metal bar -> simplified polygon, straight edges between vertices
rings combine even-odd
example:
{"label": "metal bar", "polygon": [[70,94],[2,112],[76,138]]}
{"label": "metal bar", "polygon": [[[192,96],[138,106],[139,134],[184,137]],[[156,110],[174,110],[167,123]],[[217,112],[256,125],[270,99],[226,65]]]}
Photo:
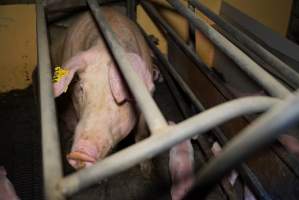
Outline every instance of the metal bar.
{"label": "metal bar", "polygon": [[168,61],[165,56],[164,56],[153,42],[153,40],[152,42],[144,32],[144,35],[149,45],[157,57],[163,65],[167,69],[178,83],[181,88],[186,95],[189,96],[193,104],[202,111],[204,110],[204,106],[201,103],[196,97],[192,90],[191,90],[187,84],[174,68]]}
{"label": "metal bar", "polygon": [[187,196],[187,199],[193,199],[192,197],[200,196],[204,197],[217,182],[220,179],[228,172],[236,166],[247,160],[250,156],[262,148],[263,148],[276,140],[279,135],[289,128],[296,125],[299,120],[299,94],[297,91],[295,95],[291,95],[285,101],[281,102],[260,117],[243,130],[225,146],[221,154],[217,157],[216,157],[205,166],[203,168],[196,177],[196,181],[194,187]]}
{"label": "metal bar", "polygon": [[224,86],[222,81],[219,81],[219,77],[217,77],[213,71],[204,63],[202,61],[199,57],[191,48],[187,46],[180,36],[175,32],[159,14],[153,6],[149,3],[145,1],[141,1],[142,6],[153,21],[167,37],[169,36],[181,49],[195,64],[195,65],[199,71],[200,70],[211,82],[217,89],[221,93],[227,98],[231,98],[233,97],[226,87]]}
{"label": "metal bar", "polygon": [[40,101],[41,121],[42,147],[43,169],[45,199],[50,200],[63,200],[64,198],[61,192],[57,189],[57,185],[58,181],[62,178],[62,170],[58,132],[55,105],[53,94],[51,74],[49,50],[47,34],[47,29],[43,4],[42,6],[42,1],[38,0],[36,5],[37,21],[37,31],[38,65],[38,69]]}
{"label": "metal bar", "polygon": [[240,42],[252,51],[269,64],[278,72],[286,78],[294,88],[298,88],[299,86],[299,76],[297,72],[290,67],[284,63],[278,58],[259,44],[242,32],[224,20],[222,19],[211,11],[205,6],[203,4],[196,0],[189,0],[189,3],[206,15],[207,17],[213,21],[222,29],[232,35],[233,38]]}
{"label": "metal bar", "polygon": [[[86,0],[57,0],[49,3],[46,0],[45,4],[46,3],[45,7],[46,7],[47,14],[52,13],[71,12],[75,12],[79,10],[83,10],[88,8],[87,5]],[[104,0],[106,1],[101,0],[97,0],[100,5],[112,4],[115,3],[121,2],[124,0]]]}
{"label": "metal bar", "polygon": [[[70,0],[64,0],[63,3],[59,2],[60,1],[47,5],[46,6],[46,11],[48,24],[54,23],[61,20],[72,16],[73,15],[78,14],[78,12],[88,9],[87,5],[86,0],[76,0],[78,1]],[[100,5],[107,5],[120,2],[123,0],[110,0],[102,1],[98,0]]]}
{"label": "metal bar", "polygon": [[185,17],[198,29],[209,39],[221,50],[237,64],[238,64],[241,69],[245,72],[254,80],[259,84],[270,94],[277,97],[282,98],[286,97],[290,93],[288,89],[284,87],[284,86],[258,65],[250,58],[233,44],[218,32],[205,22],[196,16],[182,4],[177,0],[167,0],[175,9]]}
{"label": "metal bar", "polygon": [[[189,87],[181,77],[175,70],[173,66],[167,61],[167,59],[160,51],[151,39],[146,35],[144,31],[143,32],[145,37],[149,45],[153,51],[155,55],[159,60],[163,66],[164,67],[159,67],[161,68],[165,67],[166,69],[176,81],[182,90],[190,99],[193,105],[201,112],[206,110],[199,100],[197,99],[195,95]],[[266,191],[258,179],[246,164],[243,164],[237,169],[242,179],[246,181],[252,191],[253,191],[254,195],[260,199],[268,200],[271,199]],[[214,127],[212,131],[212,132],[215,136],[220,144],[223,146],[228,142],[228,140],[224,135],[220,129],[221,128],[215,127]]]}
{"label": "metal bar", "polygon": [[[155,9],[151,4],[146,2],[142,2],[142,6],[157,26],[161,25],[163,29],[166,36],[171,36],[172,38],[186,54],[196,63],[197,55],[190,48],[186,46],[182,40],[167,24],[159,15]],[[184,82],[178,73],[174,69],[171,65],[167,60],[164,55],[155,52],[159,51],[155,44],[148,40],[149,45],[158,58],[163,60],[160,60],[170,72],[174,78],[178,81],[179,85],[182,86],[182,90],[189,96],[190,96],[191,100],[198,109],[202,111],[204,108],[198,100],[190,89],[187,84],[183,83]],[[212,76],[209,81],[214,81],[215,85],[219,90],[226,98],[231,99],[235,97],[228,96],[226,91],[222,91],[226,89],[214,80],[218,77]],[[266,199],[267,195],[264,189],[262,187],[254,189],[256,196]],[[221,143],[223,146],[225,140],[223,135],[219,135],[222,131],[217,127],[213,129],[213,131],[217,139],[221,139]],[[249,181],[249,185],[256,185],[254,184],[261,185],[256,183],[255,179],[253,179],[251,175],[247,174],[249,175],[243,178]],[[288,162],[288,166],[292,166],[292,170],[296,170],[295,163]],[[205,69],[208,67],[203,66],[200,70],[203,68],[203,73],[212,73]],[[248,171],[244,168],[241,168],[241,170]],[[291,159],[287,159],[287,161],[291,161]],[[246,174],[245,172],[241,174]]]}
{"label": "metal bar", "polygon": [[[164,78],[167,86],[178,107],[183,118],[184,119],[186,119],[194,115],[194,112],[192,112],[184,99],[185,99],[181,92],[176,85],[175,82],[169,73],[165,68],[160,65],[162,65],[158,60],[159,66],[160,71]],[[209,144],[207,140],[203,135],[198,135],[197,138],[198,145],[199,145],[205,158],[203,162],[205,162],[210,158],[214,155],[213,154],[210,148]],[[225,179],[220,183],[221,187],[219,189],[221,188],[225,194],[225,195],[229,197],[229,199],[235,199],[234,197],[236,194],[236,192],[227,179]]]}
{"label": "metal bar", "polygon": [[131,20],[135,21],[136,19],[136,0],[128,0],[126,1],[127,3],[127,15]]}
{"label": "metal bar", "polygon": [[124,50],[118,42],[115,36],[102,13],[101,9],[98,4],[95,0],[87,0],[89,6],[95,19],[106,42],[108,46],[126,81],[141,110],[144,115],[152,134],[156,133],[159,130],[164,128],[168,126],[167,122],[161,113],[158,107],[151,96],[150,92],[147,89],[143,82],[138,76],[135,72],[126,58],[126,54]]}
{"label": "metal bar", "polygon": [[60,182],[59,187],[62,192],[67,195],[70,195],[99,181],[112,175],[126,170],[144,160],[149,159],[183,141],[196,135],[201,134],[221,124],[241,115],[261,112],[267,110],[280,101],[280,100],[268,97],[248,97],[246,98],[242,98],[225,103],[215,107],[175,125],[163,130],[163,133],[154,135],[138,143],[116,153],[110,156],[90,167],[79,171],[66,177]]}

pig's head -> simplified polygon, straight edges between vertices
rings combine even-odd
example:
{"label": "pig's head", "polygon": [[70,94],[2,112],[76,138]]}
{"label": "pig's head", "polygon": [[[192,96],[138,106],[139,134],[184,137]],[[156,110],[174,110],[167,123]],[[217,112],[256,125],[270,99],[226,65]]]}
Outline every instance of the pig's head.
{"label": "pig's head", "polygon": [[[115,145],[122,139],[127,136],[134,126],[136,122],[135,103],[129,100],[131,98],[126,86],[117,68],[106,50],[105,52],[99,48],[95,47],[73,57],[65,63],[63,67],[68,70],[68,74],[54,84],[54,93],[55,97],[61,95],[67,88],[71,82],[75,74],[80,78],[69,91],[72,92],[72,98],[76,113],[79,121],[76,127],[71,151],[67,156],[69,163],[76,169],[89,166],[106,156],[112,148]],[[127,53],[127,57],[135,71],[144,82],[148,89],[152,91],[154,87],[152,80],[152,75],[148,67],[138,54],[131,53]]]}

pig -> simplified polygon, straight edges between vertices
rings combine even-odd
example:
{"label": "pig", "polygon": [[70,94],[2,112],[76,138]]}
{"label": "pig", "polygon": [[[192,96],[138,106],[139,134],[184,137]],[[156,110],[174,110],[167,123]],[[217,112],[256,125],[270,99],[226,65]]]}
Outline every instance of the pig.
{"label": "pig", "polygon": [[[52,58],[54,65],[62,65],[62,67],[67,73],[53,84],[53,90],[55,98],[67,91],[71,93],[72,105],[74,108],[74,115],[66,123],[73,124],[74,128],[74,135],[72,147],[67,157],[69,164],[76,169],[87,167],[92,165],[97,161],[103,159],[111,150],[115,145],[129,134],[137,123],[139,114],[135,103],[112,57],[109,52],[93,18],[89,13],[87,12],[80,15],[68,29],[65,35],[63,45],[52,45],[61,47],[57,49],[52,49]],[[143,37],[138,27],[114,7],[103,7],[103,13],[108,23],[111,27],[122,47],[126,53],[126,58],[131,64],[131,66],[144,83],[149,92],[154,92],[153,75],[153,69],[149,50]]]}
{"label": "pig", "polygon": [[193,167],[194,169],[194,159],[193,148],[191,143],[189,139],[175,146],[170,150],[169,157],[169,168],[170,174],[172,181],[171,192],[171,196],[172,200],[178,200],[183,199],[183,198],[191,188],[193,184],[194,180]]}
{"label": "pig", "polygon": [[2,166],[0,166],[0,199],[3,200],[19,200],[19,198],[16,194],[15,190],[12,184],[7,177],[7,173],[4,167]]}
{"label": "pig", "polygon": [[[183,199],[183,198],[191,188],[193,184],[194,180],[194,151],[190,140],[186,140],[181,143],[176,145],[170,149],[169,154],[169,168],[170,176],[172,181],[171,192],[170,190],[172,200],[178,200]],[[171,125],[174,125],[174,122],[171,121],[167,122]]]}
{"label": "pig", "polygon": [[[234,186],[236,182],[239,175],[234,169],[227,178],[226,176],[223,181],[228,181],[232,187]],[[248,187],[245,183],[244,185],[244,193],[243,200],[255,200],[257,199],[250,189]],[[220,155],[222,151],[222,148],[218,142],[214,142],[211,148],[211,150],[215,157]]]}

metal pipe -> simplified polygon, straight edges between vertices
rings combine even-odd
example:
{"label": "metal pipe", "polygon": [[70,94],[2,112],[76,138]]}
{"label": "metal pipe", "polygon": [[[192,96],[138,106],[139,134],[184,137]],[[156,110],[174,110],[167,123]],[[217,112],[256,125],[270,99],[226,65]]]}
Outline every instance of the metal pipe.
{"label": "metal pipe", "polygon": [[88,4],[93,15],[107,44],[127,83],[141,110],[144,115],[152,134],[156,133],[158,129],[159,130],[164,128],[168,126],[167,122],[161,113],[158,107],[151,96],[150,92],[147,89],[143,82],[138,76],[133,69],[127,59],[126,53],[117,40],[115,36],[102,13],[101,9],[96,1],[97,0],[87,0]]}
{"label": "metal pipe", "polygon": [[[82,10],[87,9],[87,5],[86,0],[58,0],[48,3],[46,0],[45,2],[45,6],[47,13],[48,14],[52,13],[71,12],[75,12],[79,10]],[[121,2],[124,0],[104,0],[106,1],[101,0],[97,0],[100,5],[112,4],[115,3]]]}
{"label": "metal pipe", "polygon": [[267,92],[276,97],[283,98],[290,94],[289,90],[258,65],[250,58],[244,53],[218,32],[205,22],[196,16],[182,4],[177,0],[167,0],[175,9],[185,17],[198,29],[209,39],[221,50],[237,64],[238,64],[241,69],[245,72],[254,80],[264,88]]}
{"label": "metal pipe", "polygon": [[233,38],[240,42],[252,51],[269,64],[278,72],[286,78],[294,88],[298,88],[299,86],[299,76],[297,72],[284,63],[278,58],[259,44],[242,32],[240,31],[236,28],[222,19],[211,11],[205,6],[203,4],[196,0],[189,0],[190,4],[192,5],[203,13],[210,19],[216,23],[220,28],[232,35]]}
{"label": "metal pipe", "polygon": [[126,170],[144,160],[149,159],[183,141],[196,135],[201,134],[221,124],[241,115],[261,112],[267,110],[280,101],[280,100],[268,97],[245,97],[247,98],[242,98],[225,103],[210,109],[202,113],[188,119],[176,125],[170,126],[169,128],[162,130],[161,134],[156,134],[138,143],[116,153],[96,163],[95,165],[77,172],[64,178],[59,185],[60,190],[66,195],[70,195],[99,181],[112,175]]}
{"label": "metal pipe", "polygon": [[151,18],[153,21],[160,29],[164,34],[165,36],[170,37],[183,52],[186,55],[193,61],[198,70],[200,70],[222,94],[226,97],[232,98],[232,96],[228,90],[219,79],[211,69],[204,63],[202,61],[196,53],[189,47],[188,47],[182,39],[168,24],[159,14],[152,4],[149,3],[145,1],[141,1],[141,5],[142,5],[144,9]]}
{"label": "metal pipe", "polygon": [[295,125],[299,120],[299,91],[295,95],[291,95],[284,101],[279,103],[252,123],[233,138],[224,148],[221,154],[213,159],[200,171],[196,177],[196,181],[194,186],[190,193],[188,194],[186,199],[192,199],[197,196],[204,197],[217,182],[220,179],[237,165],[247,160],[254,153],[275,141],[279,135],[289,128]]}
{"label": "metal pipe", "polygon": [[[184,97],[181,92],[176,85],[175,81],[174,80],[171,76],[168,70],[159,62],[160,60],[156,62],[158,62],[160,71],[164,78],[172,97],[173,97],[176,103],[184,120],[194,115],[194,112],[190,110],[190,105],[187,105],[187,104]],[[205,158],[202,162],[206,162],[206,159],[208,159],[213,156],[213,154],[210,148],[210,146],[207,140],[207,138],[202,135],[198,135],[196,141],[197,139],[198,144],[200,147],[200,149],[203,154]],[[228,180],[225,180],[221,182],[221,184],[224,194],[230,198],[227,199],[235,199],[236,192],[234,188],[231,185]]]}
{"label": "metal pipe", "polygon": [[186,95],[189,96],[193,104],[202,111],[204,110],[204,106],[201,103],[196,97],[192,90],[191,90],[187,84],[174,68],[168,61],[165,56],[164,56],[150,38],[144,34],[144,35],[150,47],[153,51],[154,53],[160,61],[163,64],[173,77],[178,83],[181,88]]}
{"label": "metal pipe", "polygon": [[36,11],[37,15],[36,19],[37,23],[37,39],[38,61],[38,71],[39,83],[41,123],[42,145],[43,170],[43,174],[45,198],[48,200],[63,200],[64,198],[61,191],[57,190],[57,185],[58,181],[62,178],[62,170],[59,141],[57,123],[55,105],[53,94],[51,72],[51,67],[50,59],[48,42],[47,33],[47,29],[45,17],[44,8],[41,1],[37,0],[36,7]]}
{"label": "metal pipe", "polygon": [[[145,37],[149,45],[153,51],[155,55],[159,60],[163,66],[162,68],[165,67],[166,69],[177,82],[179,86],[183,91],[190,99],[193,105],[201,112],[206,110],[202,105],[200,101],[197,99],[195,95],[189,87],[181,77],[175,70],[173,66],[168,62],[166,58],[160,51],[151,39],[147,36],[146,35],[144,31],[143,32]],[[258,179],[246,164],[243,164],[237,169],[240,174],[240,175],[246,182],[257,198],[266,200],[271,199],[266,191]],[[213,134],[215,135],[219,142],[222,146],[226,144],[228,140],[224,135],[221,130],[217,127],[214,127],[212,131]],[[185,110],[182,107],[181,110]]]}
{"label": "metal pipe", "polygon": [[136,0],[126,0],[127,4],[127,15],[131,20],[135,21],[136,19]]}

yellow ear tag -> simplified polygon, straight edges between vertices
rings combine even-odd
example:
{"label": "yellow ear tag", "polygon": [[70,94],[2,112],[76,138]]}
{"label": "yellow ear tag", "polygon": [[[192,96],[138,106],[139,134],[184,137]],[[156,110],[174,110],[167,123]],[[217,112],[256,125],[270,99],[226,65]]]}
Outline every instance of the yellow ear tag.
{"label": "yellow ear tag", "polygon": [[[68,75],[69,71],[68,69],[63,69],[62,67],[58,66],[54,68],[54,74],[52,79],[53,83],[57,83],[58,82],[64,77],[67,75]],[[68,88],[68,86],[66,86],[66,89],[65,87],[64,92],[66,92]]]}

